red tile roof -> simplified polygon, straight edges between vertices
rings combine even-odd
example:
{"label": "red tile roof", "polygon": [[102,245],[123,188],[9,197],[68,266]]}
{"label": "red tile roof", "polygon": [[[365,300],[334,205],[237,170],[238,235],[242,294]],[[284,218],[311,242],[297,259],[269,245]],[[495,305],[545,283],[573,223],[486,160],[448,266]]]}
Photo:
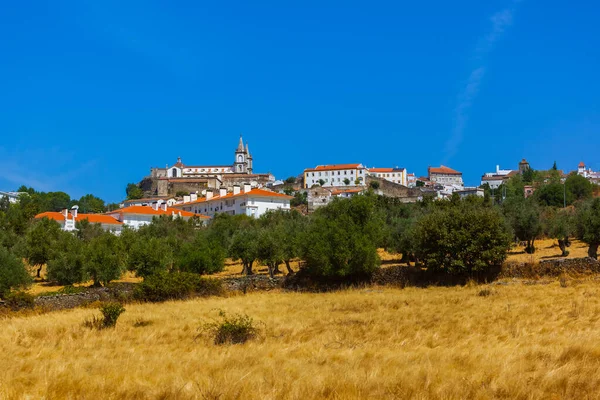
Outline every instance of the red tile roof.
{"label": "red tile roof", "polygon": [[[75,220],[79,222],[86,219],[91,223],[110,224],[117,225],[122,225],[122,222],[118,221],[113,217],[109,215],[101,214],[78,214]],[[65,220],[65,216],[60,212],[45,212],[35,216],[36,219],[48,218],[56,221],[61,222]],[[72,218],[71,213],[68,217]]]}
{"label": "red tile roof", "polygon": [[580,162],[578,166],[580,168],[584,168],[585,166],[586,165],[582,162]]}
{"label": "red tile roof", "polygon": [[437,174],[458,175],[462,175],[462,173],[445,166],[441,165],[440,167],[429,167],[428,170],[429,175],[433,174]]}
{"label": "red tile roof", "polygon": [[305,172],[318,171],[340,170],[356,169],[363,168],[365,168],[360,164],[340,164],[338,165],[320,165],[313,169],[312,168],[306,169],[305,168]]}
{"label": "red tile roof", "polygon": [[208,219],[209,217],[199,214],[197,214],[177,209],[168,207],[166,211],[159,207],[158,210],[154,210],[151,206],[130,206],[115,210],[107,213],[108,215],[115,214],[132,214],[151,215],[155,216],[166,215],[170,216],[174,214],[177,215],[181,214],[182,217],[194,217],[194,216],[205,219]]}
{"label": "red tile roof", "polygon": [[264,197],[272,197],[292,199],[294,197],[262,189],[253,189],[248,192],[239,191],[241,192],[235,195],[231,192],[223,196],[214,196],[208,200],[205,198],[198,199],[197,201],[173,205],[176,207],[189,206],[187,205],[202,203],[207,201],[220,200],[243,196]]}

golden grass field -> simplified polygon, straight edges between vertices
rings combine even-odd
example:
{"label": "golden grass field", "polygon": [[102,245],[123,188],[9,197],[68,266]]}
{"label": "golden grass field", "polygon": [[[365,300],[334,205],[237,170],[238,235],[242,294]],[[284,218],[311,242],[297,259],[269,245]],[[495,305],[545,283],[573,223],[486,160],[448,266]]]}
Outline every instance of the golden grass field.
{"label": "golden grass field", "polygon": [[[321,399],[410,398],[433,399],[589,399],[600,396],[600,281],[593,277],[583,280],[569,280],[564,288],[557,280],[539,281],[534,286],[522,281],[511,281],[506,285],[391,289],[378,287],[319,294],[271,292],[155,304],[129,304],[114,330],[95,331],[82,326],[83,321],[100,313],[92,308],[0,319],[0,399]],[[196,338],[200,324],[216,314],[216,309],[247,314],[262,324],[263,332],[260,338],[242,345],[215,346],[207,337]],[[152,325],[141,327],[133,326],[139,320],[151,321]],[[486,287],[493,293],[485,298],[477,294]]]}

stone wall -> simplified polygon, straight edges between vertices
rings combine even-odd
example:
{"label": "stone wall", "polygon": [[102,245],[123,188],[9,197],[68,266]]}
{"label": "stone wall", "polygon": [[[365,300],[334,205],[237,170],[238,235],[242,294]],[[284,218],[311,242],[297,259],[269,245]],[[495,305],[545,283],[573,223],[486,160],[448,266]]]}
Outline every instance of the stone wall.
{"label": "stone wall", "polygon": [[572,274],[579,275],[600,273],[600,261],[587,257],[583,258],[564,258],[547,260],[543,260],[538,263],[530,264],[532,263],[507,262],[503,265],[500,278],[532,278],[546,276],[553,277],[557,277],[563,274]]}
{"label": "stone wall", "polygon": [[379,189],[376,190],[376,193],[388,197],[397,198],[406,203],[419,201],[423,196],[423,192],[419,189],[415,188],[411,188],[385,180],[386,179],[371,176],[367,176],[367,187],[370,187],[371,182],[379,182]]}

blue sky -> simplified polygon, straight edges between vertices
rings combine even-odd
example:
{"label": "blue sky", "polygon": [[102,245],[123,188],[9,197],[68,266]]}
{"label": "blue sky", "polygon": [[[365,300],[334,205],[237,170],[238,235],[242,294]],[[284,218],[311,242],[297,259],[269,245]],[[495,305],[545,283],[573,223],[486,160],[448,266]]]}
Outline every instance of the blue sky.
{"label": "blue sky", "polygon": [[428,165],[447,165],[463,172],[467,184],[478,184],[480,175],[499,164],[504,168],[516,168],[519,160],[525,156],[535,169],[549,168],[556,159],[559,167],[570,171],[582,160],[595,169],[600,169],[600,115],[599,4],[595,2],[537,1],[432,1],[428,2],[362,1],[159,2],[149,0],[124,2],[110,1],[7,2],[0,13],[0,190],[10,190],[24,184],[43,190],[63,190],[75,197],[91,192],[111,202],[123,199],[125,184],[139,181],[151,167],[174,163],[179,155],[188,164],[230,164],[241,132],[249,143],[257,172],[271,172],[281,179],[318,164],[356,162],[378,167],[399,166],[424,176]]}

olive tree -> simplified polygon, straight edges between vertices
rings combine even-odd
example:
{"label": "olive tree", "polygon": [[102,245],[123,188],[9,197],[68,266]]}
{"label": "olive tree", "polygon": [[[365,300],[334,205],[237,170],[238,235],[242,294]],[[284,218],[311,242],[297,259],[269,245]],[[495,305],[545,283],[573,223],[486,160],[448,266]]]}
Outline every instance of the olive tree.
{"label": "olive tree", "polygon": [[598,257],[598,248],[600,245],[600,198],[595,198],[590,202],[581,207],[578,211],[577,216],[577,232],[579,239],[588,244],[588,256],[597,259]]}
{"label": "olive tree", "polygon": [[0,298],[4,298],[12,289],[22,288],[30,284],[32,279],[21,260],[7,249],[3,247],[0,247]]}

